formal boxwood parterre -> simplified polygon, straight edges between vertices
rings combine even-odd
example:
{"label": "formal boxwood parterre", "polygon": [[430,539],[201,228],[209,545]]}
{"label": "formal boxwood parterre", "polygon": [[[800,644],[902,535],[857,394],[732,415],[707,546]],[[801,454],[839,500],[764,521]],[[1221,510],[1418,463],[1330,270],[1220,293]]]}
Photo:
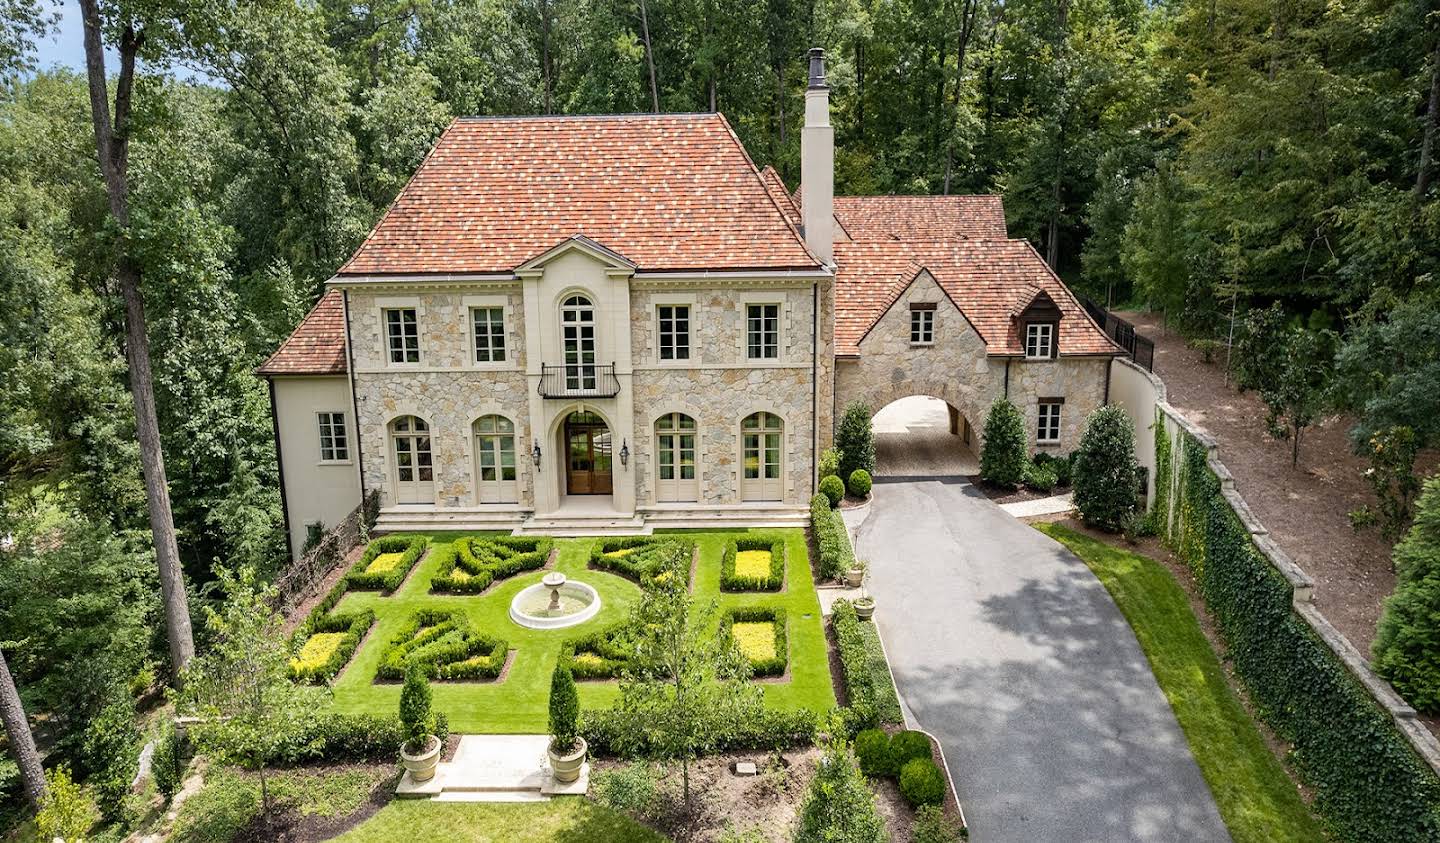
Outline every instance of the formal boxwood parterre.
{"label": "formal boxwood parterre", "polygon": [[437,593],[477,594],[484,591],[493,583],[526,571],[537,570],[545,565],[554,546],[554,540],[546,538],[508,536],[464,537],[435,551],[444,554],[431,582],[431,591]]}
{"label": "formal boxwood parterre", "polygon": [[786,543],[782,538],[761,536],[744,536],[727,543],[722,557],[720,587],[722,591],[738,592],[749,591],[778,591],[783,587],[786,562]]}
{"label": "formal boxwood parterre", "polygon": [[[722,617],[719,632],[726,644],[738,646],[749,661],[753,677],[770,677],[784,675],[788,662],[788,649],[786,612],[782,607],[742,606],[729,608]],[[750,640],[753,635],[764,639]]]}
{"label": "formal boxwood parterre", "polygon": [[597,542],[592,549],[589,563],[590,567],[604,570],[624,576],[642,585],[663,573],[683,578],[688,584],[695,546],[693,541],[670,536],[662,537],[633,536],[607,539]]}
{"label": "formal boxwood parterre", "polygon": [[895,724],[903,721],[899,703],[879,638],[872,624],[859,621],[851,602],[841,597],[832,607],[831,621],[841,662],[841,670],[850,713],[847,724],[852,732],[882,724]]}
{"label": "formal boxwood parterre", "polygon": [[628,664],[632,637],[624,624],[617,625],[566,641],[562,644],[559,656],[560,663],[567,662],[575,679],[580,680],[611,679],[618,678]]}
{"label": "formal boxwood parterre", "polygon": [[424,553],[428,545],[427,540],[423,536],[393,535],[375,539],[367,547],[360,560],[353,566],[344,579],[347,590],[376,590],[390,593],[397,589]]}
{"label": "formal boxwood parterre", "polygon": [[424,667],[427,678],[445,680],[476,680],[497,678],[504,667],[508,651],[508,643],[504,640],[485,635],[473,629],[462,611],[422,610],[417,612],[391,636],[382,654],[376,677],[377,681],[403,681],[407,665],[417,663]]}
{"label": "formal boxwood parterre", "polygon": [[856,560],[840,511],[830,509],[829,500],[824,494],[817,494],[810,501],[812,529],[819,556],[819,574],[822,579],[837,579],[854,566]]}
{"label": "formal boxwood parterre", "polygon": [[293,643],[297,652],[290,664],[290,674],[293,679],[304,682],[324,682],[336,676],[348,662],[375,621],[374,610],[366,609],[361,611],[331,614],[312,612],[295,636]]}
{"label": "formal boxwood parterre", "polygon": [[1292,607],[1293,592],[1288,582],[1264,557],[1222,495],[1219,480],[1206,463],[1206,447],[1182,429],[1173,445],[1160,412],[1155,426],[1157,465],[1157,523],[1164,541],[1193,569],[1205,602],[1221,629],[1233,667],[1258,707],[1262,718],[1294,747],[1291,757],[1302,780],[1315,791],[1314,808],[1337,839],[1359,841],[1440,840],[1440,778],[1413,750],[1390,717]]}

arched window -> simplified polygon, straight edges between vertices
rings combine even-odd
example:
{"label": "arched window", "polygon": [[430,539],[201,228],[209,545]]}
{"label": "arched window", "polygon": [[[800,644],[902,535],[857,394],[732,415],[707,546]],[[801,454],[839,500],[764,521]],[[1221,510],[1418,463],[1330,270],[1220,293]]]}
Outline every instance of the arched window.
{"label": "arched window", "polygon": [[582,295],[573,295],[565,298],[561,308],[561,320],[566,386],[570,390],[594,390],[596,386],[596,352],[594,306],[588,298]]}
{"label": "arched window", "polygon": [[741,480],[741,499],[745,501],[778,501],[783,499],[783,423],[779,416],[766,412],[758,412],[743,418],[741,426],[742,469]]}
{"label": "arched window", "polygon": [[400,416],[390,423],[391,449],[394,459],[395,501],[401,504],[425,504],[434,502],[434,481],[430,431],[426,422],[417,416]]}
{"label": "arched window", "polygon": [[475,421],[473,426],[475,461],[476,492],[479,503],[518,503],[517,473],[514,425],[508,418],[498,415],[485,415]]}
{"label": "arched window", "polygon": [[655,422],[656,444],[656,499],[660,502],[698,502],[698,474],[696,444],[697,440],[695,419],[683,413],[672,413],[659,417]]}

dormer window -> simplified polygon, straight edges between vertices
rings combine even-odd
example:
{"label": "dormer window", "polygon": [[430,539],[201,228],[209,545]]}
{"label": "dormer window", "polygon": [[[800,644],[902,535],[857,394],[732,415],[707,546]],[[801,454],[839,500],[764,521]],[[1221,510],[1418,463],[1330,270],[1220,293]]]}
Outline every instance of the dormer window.
{"label": "dormer window", "polygon": [[1058,355],[1059,329],[1062,313],[1059,307],[1046,291],[1038,291],[1017,317],[1024,356],[1028,360],[1053,360]]}
{"label": "dormer window", "polygon": [[1043,323],[1033,322],[1026,325],[1025,344],[1025,355],[1027,359],[1049,359],[1053,357],[1055,324],[1047,322]]}

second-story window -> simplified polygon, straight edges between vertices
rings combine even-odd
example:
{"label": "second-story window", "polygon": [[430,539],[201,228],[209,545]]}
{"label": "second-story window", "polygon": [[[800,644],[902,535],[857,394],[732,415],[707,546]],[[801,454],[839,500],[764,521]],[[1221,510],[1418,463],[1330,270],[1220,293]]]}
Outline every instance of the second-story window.
{"label": "second-story window", "polygon": [[417,312],[415,308],[393,308],[384,310],[388,358],[391,364],[419,363],[420,359]]}
{"label": "second-story window", "polygon": [[471,310],[475,353],[475,363],[497,363],[506,361],[506,349],[503,307],[478,307]]}
{"label": "second-story window", "polygon": [[916,307],[910,311],[910,343],[918,345],[928,345],[933,343],[933,331],[935,310],[931,307],[922,308]]}
{"label": "second-story window", "polygon": [[659,340],[658,345],[659,359],[665,361],[688,360],[690,356],[690,309],[688,305],[659,305],[658,310],[658,318]]}
{"label": "second-story window", "polygon": [[747,306],[747,358],[752,360],[763,359],[778,359],[779,335],[779,304],[752,304]]}
{"label": "second-story window", "polygon": [[1049,359],[1054,357],[1054,339],[1055,327],[1054,323],[1042,322],[1033,322],[1026,325],[1024,353],[1027,359]]}

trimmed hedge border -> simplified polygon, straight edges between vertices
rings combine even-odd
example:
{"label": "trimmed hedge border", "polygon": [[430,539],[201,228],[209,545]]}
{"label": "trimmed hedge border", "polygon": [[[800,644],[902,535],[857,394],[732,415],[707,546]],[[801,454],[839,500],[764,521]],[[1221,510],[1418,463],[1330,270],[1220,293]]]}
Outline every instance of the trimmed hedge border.
{"label": "trimmed hedge border", "polygon": [[[769,752],[811,746],[815,743],[819,728],[819,718],[813,711],[802,709],[786,711],[763,708],[753,715],[724,725],[714,735],[705,753],[736,751],[762,751]],[[614,709],[586,709],[582,713],[580,730],[593,756],[644,757],[653,754],[649,733],[641,714],[626,714]],[[642,720],[640,725],[628,723],[626,717]]]}
{"label": "trimmed hedge border", "polygon": [[344,636],[330,657],[324,664],[308,670],[291,667],[290,677],[297,682],[316,683],[325,682],[335,677],[351,659],[359,645],[376,620],[374,610],[367,609],[357,612],[311,615],[297,632],[292,640],[292,651],[297,653],[314,634],[343,632]]}
{"label": "trimmed hedge border", "polygon": [[[458,539],[436,552],[446,554],[431,582],[431,593],[477,594],[486,590],[490,585],[521,573],[544,567],[554,546],[554,539],[529,537],[498,536],[494,537],[467,537]],[[457,575],[457,571],[463,572],[464,576]]]}
{"label": "trimmed hedge border", "polygon": [[425,671],[427,678],[441,680],[464,680],[493,679],[499,676],[506,662],[508,651],[508,641],[487,636],[472,629],[464,613],[459,611],[423,610],[415,613],[386,643],[376,675],[376,681],[399,681],[404,679],[407,666],[417,662]]}
{"label": "trimmed hedge border", "polygon": [[[743,537],[727,542],[721,564],[720,590],[730,592],[778,591],[783,587],[786,564],[786,543],[782,538],[759,536]],[[737,556],[739,551],[766,551],[771,553],[769,576],[764,577],[739,576],[736,572]]]}
{"label": "trimmed hedge border", "polygon": [[749,659],[752,674],[755,678],[782,676],[786,671],[788,664],[787,616],[784,607],[742,606],[728,609],[722,617],[719,633],[728,646],[733,646],[732,627],[736,622],[771,622],[774,629],[775,657],[757,660]]}
{"label": "trimmed hedge border", "polygon": [[[688,585],[696,544],[691,540],[668,537],[662,538],[633,536],[601,540],[592,547],[589,567],[607,571],[626,577],[643,586],[651,579],[667,571],[685,580]],[[634,552],[621,556],[606,556],[609,552],[633,548]]]}
{"label": "trimmed hedge border", "polygon": [[850,601],[841,597],[832,606],[831,623],[840,657],[842,677],[852,715],[848,724],[852,733],[881,724],[898,724],[903,722],[903,716],[878,634],[873,625],[859,620]]}
{"label": "trimmed hedge border", "polygon": [[[568,663],[575,680],[598,680],[618,678],[629,665],[629,651],[625,644],[627,629],[623,623],[578,638],[566,640],[561,646],[559,662]],[[589,653],[599,659],[599,663],[578,661],[577,656]]]}
{"label": "trimmed hedge border", "polygon": [[840,511],[830,509],[828,497],[818,493],[810,500],[811,522],[819,557],[819,574],[822,579],[838,579],[855,566],[855,557]]}
{"label": "trimmed hedge border", "polygon": [[[352,567],[343,580],[347,590],[368,591],[381,591],[388,595],[400,586],[428,547],[428,542],[423,536],[393,535],[375,539],[367,547],[360,560]],[[404,554],[398,564],[388,572],[370,574],[365,572],[369,565],[381,554],[395,552]]]}
{"label": "trimmed hedge border", "polygon": [[[1294,748],[1290,756],[1302,781],[1316,792],[1313,807],[1337,839],[1351,841],[1440,841],[1440,775],[1419,755],[1394,720],[1302,612],[1309,610],[1323,627],[1327,625],[1308,603],[1297,607],[1295,586],[1277,566],[1289,561],[1259,548],[1258,541],[1274,547],[1267,536],[1255,537],[1236,512],[1249,509],[1234,491],[1225,489],[1209,458],[1214,445],[1199,438],[1180,416],[1157,405],[1155,430],[1156,470],[1155,515],[1162,539],[1193,570],[1204,600],[1223,635],[1229,657],[1264,720]],[[1172,440],[1166,423],[1178,428]]]}

